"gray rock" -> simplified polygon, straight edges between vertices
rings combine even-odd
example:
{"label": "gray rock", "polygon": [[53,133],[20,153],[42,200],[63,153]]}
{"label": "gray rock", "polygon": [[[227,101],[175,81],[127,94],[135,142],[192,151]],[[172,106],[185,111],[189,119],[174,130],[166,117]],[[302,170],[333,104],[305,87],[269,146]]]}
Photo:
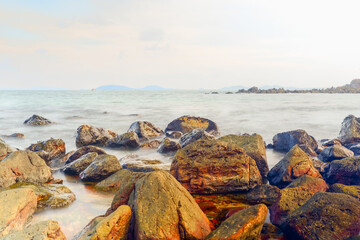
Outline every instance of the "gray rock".
{"label": "gray rock", "polygon": [[81,156],[81,157],[70,163],[65,166],[63,170],[66,174],[77,176],[89,166],[94,160],[98,155],[96,152],[90,152],[86,154]]}
{"label": "gray rock", "polygon": [[326,162],[330,162],[334,160],[337,160],[345,158],[354,156],[354,153],[350,150],[340,145],[332,145],[334,146],[324,148],[323,150],[318,157],[323,161]]}
{"label": "gray rock", "polygon": [[350,149],[354,154],[356,156],[360,156],[360,144],[355,144],[357,145],[353,145],[349,147],[349,151]]}
{"label": "gray rock", "polygon": [[356,156],[358,157],[349,157],[341,160],[337,160],[333,161],[326,167],[325,172],[325,177],[327,182],[331,184],[338,183],[339,183],[347,185],[360,185],[360,156]]}
{"label": "gray rock", "polygon": [[351,115],[349,115],[343,120],[340,133],[339,136],[339,138],[343,144],[346,144],[356,142],[360,142],[360,118],[356,118],[355,116]]}
{"label": "gray rock", "polygon": [[162,135],[163,133],[163,132],[160,128],[149,122],[145,121],[139,121],[132,123],[129,129],[128,128],[128,132],[135,132],[141,140],[142,139],[150,139],[158,137]]}
{"label": "gray rock", "polygon": [[200,139],[209,140],[214,140],[215,138],[214,136],[208,133],[203,129],[202,128],[198,128],[193,130],[192,131],[185,134],[180,138],[179,142],[182,148],[190,144],[191,143]]}
{"label": "gray rock", "polygon": [[37,115],[34,115],[32,116],[28,119],[24,121],[24,125],[25,124],[33,126],[48,125],[54,123],[49,120],[41,116]]}
{"label": "gray rock", "polygon": [[107,141],[106,146],[112,148],[121,148],[132,149],[136,149],[140,147],[140,141],[137,134],[134,132],[128,132],[121,135],[119,135]]}
{"label": "gray rock", "polygon": [[79,174],[81,181],[96,182],[103,180],[112,174],[122,169],[118,159],[114,156],[112,155],[104,154],[96,157],[93,161],[84,171]]}
{"label": "gray rock", "polygon": [[181,148],[180,144],[176,141],[172,140],[169,138],[164,138],[158,149],[158,152],[161,153],[174,153]]}
{"label": "gray rock", "polygon": [[66,161],[66,164],[68,164],[74,161],[84,155],[91,152],[96,152],[98,155],[105,154],[107,153],[102,149],[98,147],[90,145],[89,146],[85,146],[81,147],[72,154],[69,157]]}

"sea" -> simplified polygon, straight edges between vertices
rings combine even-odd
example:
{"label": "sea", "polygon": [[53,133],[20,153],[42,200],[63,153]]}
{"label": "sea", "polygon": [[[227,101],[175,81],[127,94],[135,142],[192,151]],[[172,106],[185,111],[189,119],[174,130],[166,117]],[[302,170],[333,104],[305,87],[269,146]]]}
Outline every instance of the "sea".
{"label": "sea", "polygon": [[[67,152],[75,150],[76,129],[83,124],[87,124],[111,130],[119,134],[126,132],[131,124],[136,121],[143,120],[149,121],[163,129],[173,120],[184,115],[198,116],[210,119],[218,125],[221,135],[232,134],[257,133],[261,135],[266,143],[272,143],[273,136],[278,133],[298,129],[304,129],[317,140],[337,138],[343,119],[350,114],[360,117],[360,94],[226,94],[222,91],[217,94],[211,94],[205,90],[184,91],[172,90],[150,91],[133,90],[127,91],[98,91],[84,90],[82,91],[0,91],[0,135],[9,135],[15,133],[24,133],[25,139],[2,137],[9,145],[21,149],[25,149],[34,143],[52,138],[60,138],[65,141]],[[35,213],[32,220],[33,223],[49,219],[58,221],[69,240],[96,216],[104,214],[111,204],[113,194],[97,192],[90,186],[84,184],[78,179],[66,176],[60,170],[53,174],[55,178],[63,179],[65,185],[75,193],[77,198],[75,202],[66,208],[54,209],[46,209]],[[22,123],[33,114],[38,114],[56,123],[46,126],[27,126]],[[157,159],[169,164],[173,160],[170,156],[147,150],[135,153],[148,159]],[[284,155],[268,148],[267,155],[269,167],[273,167]],[[133,152],[110,149],[105,149],[109,153],[115,155],[120,159]]]}

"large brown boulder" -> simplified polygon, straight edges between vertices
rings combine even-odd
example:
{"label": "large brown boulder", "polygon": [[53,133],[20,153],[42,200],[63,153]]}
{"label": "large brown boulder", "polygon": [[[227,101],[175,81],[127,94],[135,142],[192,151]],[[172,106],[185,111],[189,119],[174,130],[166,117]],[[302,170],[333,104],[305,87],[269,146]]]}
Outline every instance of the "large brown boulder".
{"label": "large brown boulder", "polygon": [[317,192],[312,198],[299,208],[291,213],[289,216],[281,226],[281,228],[284,232],[286,237],[289,239],[344,239],[351,236],[358,235],[360,231],[360,204],[359,200],[345,194],[339,193]]}
{"label": "large brown boulder", "polygon": [[256,164],[255,160],[248,156],[243,149],[227,142],[216,140],[199,140],[181,149],[177,152],[171,166],[171,173],[189,192],[199,194],[227,193],[232,192],[247,191],[262,183],[262,178]]}
{"label": "large brown boulder", "polygon": [[318,144],[316,140],[305,131],[298,129],[300,130],[295,130],[276,134],[273,138],[273,146],[275,150],[283,152],[287,152],[296,145],[300,145],[298,146],[304,151],[311,156],[317,156],[316,152],[318,148]]}
{"label": "large brown boulder", "polygon": [[79,148],[73,153],[69,156],[65,163],[68,164],[74,161],[84,155],[88,153],[90,153],[94,152],[98,154],[98,155],[105,154],[107,153],[102,149],[98,147],[90,145],[88,146],[84,146]]}
{"label": "large brown boulder", "polygon": [[166,135],[167,134],[171,134],[171,132],[176,131],[182,132],[184,134],[193,130],[197,128],[201,128],[205,130],[207,132],[215,136],[218,136],[219,134],[218,128],[215,122],[205,118],[190,116],[183,116],[176,119],[169,123],[165,130]]}
{"label": "large brown boulder", "polygon": [[82,181],[93,182],[97,182],[103,180],[108,177],[112,174],[122,169],[118,159],[114,155],[102,154],[103,155],[98,155],[86,169],[79,174],[80,178]]}
{"label": "large brown boulder", "polygon": [[158,127],[151,123],[147,121],[137,121],[133,123],[132,123],[129,129],[128,128],[128,132],[135,132],[141,140],[142,139],[150,139],[158,137],[164,134],[164,132]]}
{"label": "large brown boulder", "polygon": [[351,115],[349,115],[343,120],[339,137],[342,143],[345,144],[360,142],[360,118],[356,118],[355,116]]}
{"label": "large brown boulder", "polygon": [[63,170],[66,174],[71,175],[77,176],[89,166],[94,160],[98,155],[96,152],[90,152],[86,154],[81,156],[81,157],[70,163],[66,165],[63,169]]}
{"label": "large brown boulder", "polygon": [[29,150],[35,152],[42,158],[46,161],[50,161],[50,160],[64,156],[66,151],[65,146],[65,142],[61,139],[55,139],[51,138],[51,139],[44,141],[40,141],[35,144],[31,144],[26,150]]}
{"label": "large brown boulder", "polygon": [[209,234],[205,239],[209,240],[232,239],[244,240],[255,239],[259,239],[262,228],[266,218],[268,208],[263,204],[259,204],[248,208],[238,212],[234,214],[223,222],[221,224],[218,228]]}
{"label": "large brown boulder", "polygon": [[77,128],[76,142],[76,146],[79,147],[90,145],[93,145],[104,146],[107,141],[112,138],[116,136],[116,134],[110,130],[106,130],[102,128],[98,128],[90,125],[82,125]]}
{"label": "large brown boulder", "polygon": [[325,172],[325,177],[327,182],[331,184],[338,183],[344,184],[347,185],[360,185],[360,156],[356,156],[358,157],[351,157],[340,160],[337,160],[333,161],[326,167]]}
{"label": "large brown boulder", "polygon": [[313,177],[317,177],[321,178],[320,173],[314,168],[312,160],[297,144],[284,156],[284,158],[277,163],[270,171],[267,177],[271,185],[274,185],[282,188],[286,186],[297,178],[298,178],[304,175],[308,175]]}
{"label": "large brown boulder", "polygon": [[242,135],[234,135],[230,134],[232,135],[227,135],[220,138],[219,139],[219,140],[231,143],[236,145],[244,149],[247,155],[248,155],[255,160],[259,170],[263,178],[267,178],[266,177],[269,171],[269,168],[267,162],[265,144],[261,135],[257,134],[250,135],[246,134]]}
{"label": "large brown boulder", "polygon": [[32,190],[28,189],[14,189],[0,192],[0,237],[8,234],[14,231],[18,230],[22,230],[29,219],[36,210],[37,202],[37,198],[35,194]]}
{"label": "large brown boulder", "polygon": [[0,239],[3,240],[57,240],[66,240],[66,236],[65,235],[61,230],[59,223],[56,221],[48,220],[46,221],[42,221],[29,226],[24,229],[25,230],[15,232],[7,235]]}
{"label": "large brown boulder", "polygon": [[211,232],[208,220],[188,191],[168,173],[163,171],[154,171],[146,175],[137,181],[135,188],[130,198],[129,203],[133,210],[134,218],[133,234],[135,239],[203,239]]}
{"label": "large brown boulder", "polygon": [[339,160],[347,157],[351,157],[354,156],[354,152],[340,145],[335,145],[333,146],[324,148],[321,152],[318,157],[323,161],[326,162],[330,162],[334,160]]}
{"label": "large brown boulder", "polygon": [[46,165],[45,161],[41,158],[35,153],[30,151],[17,151],[10,154],[0,162],[0,187],[7,187],[15,183],[20,182],[45,183],[52,179],[51,169]]}
{"label": "large brown boulder", "polygon": [[33,126],[48,125],[54,123],[49,120],[41,116],[37,115],[34,114],[34,115],[29,118],[28,119],[24,121],[24,124]]}
{"label": "large brown boulder", "polygon": [[94,240],[98,239],[100,240],[104,239],[125,240],[127,239],[130,222],[132,214],[130,207],[126,205],[122,205],[114,212],[107,216],[100,216],[93,219],[81,232],[74,236],[73,240]]}

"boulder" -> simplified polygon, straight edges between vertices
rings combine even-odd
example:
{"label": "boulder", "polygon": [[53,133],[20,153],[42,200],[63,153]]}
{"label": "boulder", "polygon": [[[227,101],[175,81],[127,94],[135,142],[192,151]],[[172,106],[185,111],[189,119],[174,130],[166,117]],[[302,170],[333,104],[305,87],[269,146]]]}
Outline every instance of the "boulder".
{"label": "boulder", "polygon": [[322,175],[325,173],[325,169],[328,165],[330,163],[326,163],[322,161],[317,159],[313,159],[313,165],[316,170]]}
{"label": "boulder", "polygon": [[300,187],[304,190],[310,192],[315,193],[319,191],[325,192],[326,190],[327,192],[328,187],[325,181],[321,178],[308,176],[309,175],[303,175],[295,180],[289,184],[286,188],[295,188]]}
{"label": "boulder", "polygon": [[123,134],[122,134],[115,137],[107,141],[106,146],[112,148],[119,148],[132,149],[136,149],[140,147],[140,141],[137,134],[134,132],[128,132]]}
{"label": "boulder", "polygon": [[128,132],[135,132],[141,140],[142,139],[150,139],[158,137],[164,134],[164,133],[160,128],[149,122],[145,121],[137,121],[133,123],[132,123],[129,129],[128,128]]}
{"label": "boulder", "polygon": [[29,150],[35,152],[42,158],[46,161],[49,161],[53,159],[62,157],[65,153],[66,152],[65,147],[65,142],[61,139],[54,139],[52,138],[46,141],[40,141],[35,144],[31,144],[26,150]]}
{"label": "boulder", "polygon": [[100,239],[98,240],[107,239],[126,240],[127,238],[130,222],[132,214],[130,207],[126,205],[122,205],[114,212],[107,216],[99,216],[93,219],[81,232],[74,236],[73,240],[91,240]]}
{"label": "boulder", "polygon": [[82,125],[77,128],[76,142],[76,146],[79,147],[90,145],[94,145],[103,146],[105,145],[107,141],[116,136],[116,134],[110,130],[106,130],[102,128],[98,128],[90,125]]}
{"label": "boulder", "polygon": [[200,139],[207,140],[214,140],[215,138],[214,136],[208,133],[203,129],[202,128],[198,128],[186,133],[180,138],[179,142],[182,148]]}
{"label": "boulder", "polygon": [[284,232],[286,237],[289,239],[344,239],[351,236],[358,235],[360,231],[360,202],[356,199],[345,194],[338,193],[318,192],[312,198],[299,208],[291,213],[289,216],[281,226],[281,228]]}
{"label": "boulder", "polygon": [[63,170],[66,174],[71,175],[77,176],[89,166],[94,160],[98,155],[99,157],[98,153],[94,152],[90,152],[86,154],[81,156],[81,157],[70,163],[66,165],[63,169]]}
{"label": "boulder", "polygon": [[308,175],[314,177],[321,177],[320,173],[313,167],[313,163],[311,158],[296,144],[284,157],[284,158],[277,163],[270,171],[267,177],[271,185],[274,185],[282,188],[286,186],[290,183],[297,178],[301,177],[303,175]]}
{"label": "boulder", "polygon": [[349,115],[343,120],[340,133],[339,136],[339,138],[343,144],[355,143],[360,142],[360,118],[356,118],[355,116],[351,115]]}
{"label": "boulder", "polygon": [[319,155],[319,159],[320,159],[325,162],[330,162],[334,160],[337,160],[345,158],[354,156],[354,153],[350,150],[340,145],[332,145],[334,146],[324,148],[322,152]]}
{"label": "boulder", "polygon": [[209,240],[214,239],[237,239],[242,240],[255,239],[259,239],[263,225],[265,221],[268,209],[264,204],[259,204],[238,212],[233,215],[227,219],[215,230],[208,235],[205,239]]}
{"label": "boulder", "polygon": [[64,234],[61,230],[59,223],[56,221],[48,220],[46,221],[42,221],[34,224],[27,227],[22,231],[18,231],[5,236],[2,238],[0,238],[2,240],[57,240],[66,240],[66,236]]}
{"label": "boulder", "polygon": [[37,197],[37,208],[59,208],[67,206],[74,202],[76,198],[75,194],[71,190],[65,186],[60,184],[43,184],[21,183],[17,183],[9,187],[9,189],[30,189],[34,192]]}
{"label": "boulder", "polygon": [[232,192],[247,191],[262,183],[262,178],[256,164],[255,160],[248,156],[243,149],[227,142],[216,140],[199,140],[178,151],[171,165],[171,173],[190,193],[201,194],[227,193]]}
{"label": "boulder", "polygon": [[28,119],[24,121],[24,125],[25,124],[33,126],[48,125],[54,123],[49,120],[41,116],[37,115],[34,114],[34,115],[29,118]]}
{"label": "boulder", "polygon": [[84,155],[88,153],[94,152],[98,154],[98,155],[105,154],[107,153],[102,149],[98,147],[89,145],[90,146],[85,146],[81,147],[78,149],[72,154],[69,157],[66,161],[65,163],[68,164],[74,161]]}
{"label": "boulder", "polygon": [[93,161],[85,170],[81,172],[79,176],[82,181],[95,182],[101,181],[117,171],[121,170],[121,166],[118,159],[117,160],[116,156],[105,154],[101,154],[103,155],[98,155]]}
{"label": "boulder", "polygon": [[15,183],[20,182],[45,183],[52,179],[51,169],[46,165],[45,161],[41,158],[35,153],[30,151],[17,151],[10,154],[0,162],[0,187],[7,187]]}
{"label": "boulder", "polygon": [[135,173],[126,169],[122,169],[111,175],[107,178],[98,183],[94,186],[95,189],[99,191],[112,192],[118,191],[122,185],[127,184],[135,175],[139,175],[141,173]]}
{"label": "boulder", "polygon": [[337,160],[333,161],[326,167],[325,172],[325,178],[327,182],[331,184],[338,183],[344,184],[347,185],[360,185],[360,156],[356,156],[358,157],[349,157],[341,160]]}
{"label": "boulder", "polygon": [[16,151],[15,149],[7,144],[1,139],[0,140],[0,161],[5,158],[8,154],[13,152]]}
{"label": "boulder", "polygon": [[356,156],[360,156],[360,144],[353,144],[355,145],[351,145],[349,148],[349,150],[351,150],[354,154]]}
{"label": "boulder", "polygon": [[296,145],[300,145],[298,146],[304,151],[311,156],[317,156],[316,151],[318,147],[318,145],[316,141],[312,136],[308,135],[306,131],[302,130],[292,130],[294,131],[290,131],[276,134],[273,138],[273,146],[275,150],[283,152],[287,152]]}
{"label": "boulder", "polygon": [[134,189],[130,197],[129,204],[133,210],[134,218],[133,234],[134,239],[203,239],[211,232],[208,220],[188,191],[168,173],[163,171],[154,171],[146,175],[137,181]]}
{"label": "boulder", "polygon": [[322,146],[325,147],[330,147],[335,145],[339,145],[342,146],[341,142],[340,140],[336,138],[337,139],[327,140],[322,142]]}
{"label": "boulder", "polygon": [[189,116],[183,116],[174,120],[168,124],[165,130],[166,135],[167,134],[171,134],[171,132],[176,131],[182,132],[184,134],[193,130],[197,128],[201,128],[205,130],[207,132],[212,135],[217,136],[219,135],[218,127],[217,127],[216,123],[208,119],[199,117]]}
{"label": "boulder", "polygon": [[258,204],[260,203],[265,204],[269,206],[275,203],[279,200],[281,194],[280,193],[280,189],[275,186],[268,185],[266,184],[261,184],[263,185],[258,185],[247,193],[245,196],[247,202]]}
{"label": "boulder", "polygon": [[160,153],[165,153],[163,154],[170,153],[174,153],[178,150],[181,149],[179,142],[172,140],[169,138],[164,138],[159,147],[157,151]]}
{"label": "boulder", "polygon": [[29,219],[36,210],[37,202],[37,198],[35,194],[32,190],[28,189],[14,189],[0,192],[0,237],[8,234],[14,231],[22,230]]}
{"label": "boulder", "polygon": [[153,141],[143,143],[140,147],[142,148],[140,149],[156,149],[160,146],[161,142],[158,140],[151,140]]}
{"label": "boulder", "polygon": [[360,200],[360,186],[356,186],[356,185],[349,186],[338,183],[332,185],[331,186],[328,191],[331,192],[339,193],[343,193],[354,197]]}
{"label": "boulder", "polygon": [[246,134],[242,135],[227,135],[220,138],[218,139],[220,140],[234,144],[244,149],[247,155],[248,155],[255,160],[258,168],[263,178],[267,178],[266,177],[269,171],[269,168],[267,162],[265,144],[262,137],[258,134],[248,135],[249,134]]}

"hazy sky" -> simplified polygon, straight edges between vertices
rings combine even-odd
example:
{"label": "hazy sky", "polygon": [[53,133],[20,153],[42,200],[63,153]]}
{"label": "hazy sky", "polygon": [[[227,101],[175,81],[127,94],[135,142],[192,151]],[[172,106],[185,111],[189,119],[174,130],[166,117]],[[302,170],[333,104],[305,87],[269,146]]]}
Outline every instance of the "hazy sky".
{"label": "hazy sky", "polygon": [[304,0],[300,1],[278,0],[177,0],[150,0],[146,1],[128,0],[59,0],[0,0],[0,88],[25,88],[39,86],[61,87],[74,89],[91,88],[108,84],[126,85],[132,87],[142,87],[148,85],[159,85],[172,88],[218,88],[237,85],[249,86],[276,85],[303,87],[326,87],[343,85],[360,76],[360,33],[359,29],[360,17],[360,1],[356,0]]}

